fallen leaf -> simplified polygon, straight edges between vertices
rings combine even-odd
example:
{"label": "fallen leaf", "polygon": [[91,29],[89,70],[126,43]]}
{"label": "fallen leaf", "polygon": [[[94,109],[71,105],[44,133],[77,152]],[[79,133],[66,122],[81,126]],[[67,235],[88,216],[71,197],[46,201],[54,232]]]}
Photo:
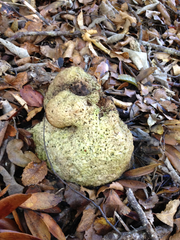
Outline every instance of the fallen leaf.
{"label": "fallen leaf", "polygon": [[24,167],[30,163],[32,161],[30,157],[29,159],[21,150],[21,149],[23,146],[23,141],[19,139],[14,139],[10,141],[9,141],[7,145],[6,149],[8,156],[9,160],[15,164],[16,165],[21,166],[19,167]]}
{"label": "fallen leaf", "polygon": [[3,240],[16,240],[14,239],[23,240],[42,240],[42,239],[35,237],[25,233],[15,232],[17,231],[4,230],[0,230],[0,239]]}
{"label": "fallen leaf", "polygon": [[36,184],[43,180],[47,173],[47,167],[46,162],[37,163],[33,162],[30,162],[25,168],[23,171],[22,178],[22,182],[24,186],[26,186]]}
{"label": "fallen leaf", "polygon": [[37,113],[41,112],[42,108],[43,107],[38,107],[40,108],[34,108],[32,111],[28,112],[28,117],[27,115],[26,121],[30,121]]}
{"label": "fallen leaf", "polygon": [[129,177],[136,177],[143,176],[149,174],[153,172],[157,166],[161,165],[161,163],[153,163],[155,164],[150,164],[150,165],[134,169],[128,171],[124,173],[124,176]]}
{"label": "fallen leaf", "polygon": [[51,238],[50,232],[49,231],[46,225],[39,214],[31,210],[24,210],[24,215],[26,222],[27,225],[30,231],[34,237],[37,237],[44,240],[50,240]]}
{"label": "fallen leaf", "polygon": [[2,218],[4,219],[0,219],[0,229],[6,229],[15,231],[19,231],[19,229],[14,220],[12,219],[6,218]]}
{"label": "fallen leaf", "polygon": [[[66,188],[64,195],[65,198],[67,203],[71,206],[71,208],[75,209],[80,208],[88,204],[90,202],[78,194],[74,192],[68,187],[69,188]],[[75,190],[79,191],[78,187],[74,184],[70,183],[70,186],[74,188]],[[84,194],[83,192],[80,193]]]}
{"label": "fallen leaf", "polygon": [[117,183],[120,183],[123,187],[127,187],[135,189],[145,189],[147,186],[148,185],[143,182],[138,181],[136,180],[122,179],[117,181],[119,182]]}
{"label": "fallen leaf", "polygon": [[0,173],[3,177],[3,180],[6,185],[6,186],[10,186],[8,188],[8,192],[11,196],[11,194],[21,193],[23,191],[24,187],[19,184],[15,181],[14,177],[10,175],[4,167],[0,166]]}
{"label": "fallen leaf", "polygon": [[180,203],[180,201],[175,199],[176,200],[173,200],[169,201],[167,205],[166,206],[165,210],[160,213],[157,213],[155,214],[158,219],[164,223],[172,227],[173,227],[174,223],[174,214],[175,214]]}
{"label": "fallen leaf", "polygon": [[40,213],[40,215],[42,219],[48,228],[50,232],[56,239],[61,240],[66,240],[66,238],[63,232],[60,227],[53,218],[49,215],[44,213]]}
{"label": "fallen leaf", "polygon": [[6,139],[10,136],[11,137],[15,137],[17,132],[16,128],[9,124],[8,124],[4,138],[5,139]]}
{"label": "fallen leaf", "polygon": [[43,105],[43,98],[42,94],[34,90],[33,89],[30,85],[26,85],[25,87],[20,90],[21,97],[26,101],[29,106],[40,107],[44,106]]}
{"label": "fallen leaf", "polygon": [[78,223],[77,231],[80,232],[86,231],[90,228],[93,223],[96,216],[95,213],[95,209],[93,208],[88,208],[83,211],[83,215],[79,224]]}
{"label": "fallen leaf", "polygon": [[18,90],[20,90],[28,81],[28,79],[27,72],[22,72],[18,73],[16,77],[10,75],[6,75],[5,78],[6,83],[7,83],[12,86]]}
{"label": "fallen leaf", "polygon": [[32,193],[31,197],[26,201],[22,204],[21,203],[20,207],[25,208],[27,208],[33,210],[42,210],[54,207],[55,206],[62,201],[62,197],[58,196],[59,195],[52,194],[45,192],[39,192],[37,193]]}
{"label": "fallen leaf", "polygon": [[114,212],[115,211],[116,211],[120,214],[126,215],[130,213],[130,211],[129,207],[126,206],[121,200],[117,193],[113,190],[109,190],[109,193],[107,198],[104,204],[103,205],[103,209],[106,214],[106,216],[111,217],[113,216]]}
{"label": "fallen leaf", "polygon": [[[104,235],[111,231],[112,229],[112,227],[106,222],[105,218],[101,217],[99,218],[97,218],[94,222],[94,226],[95,232],[99,235]],[[114,218],[107,218],[109,222],[113,225],[115,224],[115,222]]]}
{"label": "fallen leaf", "polygon": [[0,200],[0,218],[3,218],[7,216],[14,210],[18,207],[29,198],[31,197],[31,194],[13,194],[15,195],[8,196]]}

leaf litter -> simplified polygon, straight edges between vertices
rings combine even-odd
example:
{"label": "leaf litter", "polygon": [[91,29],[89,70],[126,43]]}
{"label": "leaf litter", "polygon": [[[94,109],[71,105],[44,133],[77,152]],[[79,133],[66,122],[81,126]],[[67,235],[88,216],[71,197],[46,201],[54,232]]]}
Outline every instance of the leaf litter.
{"label": "leaf litter", "polygon": [[[103,240],[116,239],[179,239],[180,229],[179,205],[180,183],[179,170],[180,152],[179,90],[180,70],[180,13],[179,1],[130,1],[110,1],[106,0],[98,1],[81,0],[73,1],[50,1],[32,0],[10,1],[0,1],[0,31],[1,35],[0,70],[1,81],[0,86],[0,142],[1,148],[0,157],[1,193],[0,206],[1,210],[0,233],[0,239],[66,239],[70,240],[93,239]],[[119,115],[128,126],[134,137],[134,151],[131,168],[116,181],[108,185],[90,189],[72,184],[65,184],[47,169],[46,163],[37,158],[34,145],[28,128],[43,120],[43,100],[50,82],[61,70],[71,66],[79,66],[95,77],[106,94],[111,96],[117,108]]]}

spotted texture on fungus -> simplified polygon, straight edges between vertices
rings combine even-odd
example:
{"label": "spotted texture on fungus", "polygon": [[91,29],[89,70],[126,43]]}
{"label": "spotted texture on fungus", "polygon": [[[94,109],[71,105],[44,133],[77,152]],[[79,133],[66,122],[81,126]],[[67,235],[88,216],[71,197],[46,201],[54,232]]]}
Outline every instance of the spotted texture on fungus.
{"label": "spotted texture on fungus", "polygon": [[[45,119],[45,135],[47,150],[54,169],[61,178],[68,181],[77,183],[84,186],[98,186],[112,181],[120,177],[124,171],[128,168],[133,150],[133,140],[132,135],[123,121],[120,120],[116,108],[110,98],[104,96],[96,80],[90,75],[86,73],[79,67],[71,67],[60,72],[53,81],[50,86],[46,95],[45,102],[45,108],[47,119]],[[43,122],[31,129],[36,146],[37,153],[40,158],[46,160],[46,155],[44,150],[43,137]]]}

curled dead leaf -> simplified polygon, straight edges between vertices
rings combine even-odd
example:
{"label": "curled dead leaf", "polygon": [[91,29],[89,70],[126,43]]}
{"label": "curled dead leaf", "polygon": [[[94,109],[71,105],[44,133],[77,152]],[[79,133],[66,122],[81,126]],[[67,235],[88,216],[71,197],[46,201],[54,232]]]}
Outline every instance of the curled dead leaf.
{"label": "curled dead leaf", "polygon": [[[21,167],[25,167],[26,165],[32,161],[32,160],[33,159],[28,157],[29,153],[27,151],[27,156],[25,151],[25,155],[21,150],[21,149],[23,146],[23,141],[19,139],[14,139],[10,141],[9,142],[7,145],[6,149],[8,156],[9,160],[15,164],[16,165]],[[30,155],[35,155],[31,152],[32,154]],[[36,156],[34,157],[38,158]]]}
{"label": "curled dead leaf", "polygon": [[175,214],[180,203],[180,202],[177,198],[176,200],[168,201],[170,202],[166,205],[166,209],[160,213],[156,213],[156,217],[161,221],[170,226],[173,227],[174,223],[173,221],[174,215]]}

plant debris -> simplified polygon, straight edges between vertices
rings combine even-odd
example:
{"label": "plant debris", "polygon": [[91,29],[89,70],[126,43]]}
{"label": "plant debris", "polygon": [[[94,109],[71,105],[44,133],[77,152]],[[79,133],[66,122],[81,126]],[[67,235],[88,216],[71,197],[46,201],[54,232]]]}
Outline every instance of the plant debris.
{"label": "plant debris", "polygon": [[[180,4],[178,0],[135,1],[131,0],[101,0],[97,1],[89,0],[68,0],[64,1],[54,0],[47,1],[35,0],[0,1],[0,144],[0,181],[1,185],[0,200],[0,239],[47,240],[53,239],[66,240],[88,240],[161,239],[179,239],[180,233],[179,199],[180,195],[180,135],[179,102],[180,72]],[[37,157],[36,147],[29,130],[41,122],[44,116],[44,101],[49,85],[58,73],[73,66],[81,68],[96,79],[97,83],[105,95],[112,99],[117,109],[119,116],[127,125],[133,136],[134,144],[134,150],[131,167],[119,178],[108,184],[90,188],[66,182],[58,176],[55,172],[48,170],[47,164]]]}

